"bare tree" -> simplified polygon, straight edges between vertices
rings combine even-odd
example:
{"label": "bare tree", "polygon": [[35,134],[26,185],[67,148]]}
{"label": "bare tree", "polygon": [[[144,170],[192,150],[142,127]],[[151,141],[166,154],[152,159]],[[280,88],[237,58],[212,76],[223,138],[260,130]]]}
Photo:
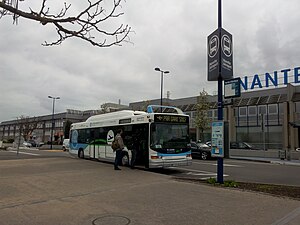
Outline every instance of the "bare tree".
{"label": "bare tree", "polygon": [[[25,5],[26,0],[0,0],[0,18],[7,15],[13,17],[13,21],[16,25],[19,17],[28,19],[40,22],[43,25],[52,25],[56,30],[58,37],[56,41],[49,42],[45,41],[42,45],[47,46],[58,45],[69,38],[78,38],[88,42],[94,46],[101,47],[109,47],[113,45],[121,45],[122,42],[129,42],[129,32],[131,31],[131,27],[127,25],[121,24],[109,31],[107,26],[105,30],[106,21],[110,21],[123,15],[124,13],[120,11],[122,7],[121,3],[126,0],[111,0],[111,6],[107,6],[108,10],[104,9],[104,0],[81,0],[80,5],[83,1],[87,4],[77,13],[71,8],[71,4],[65,1],[60,11],[53,13],[48,4],[47,0],[40,0],[40,7],[35,10],[31,7],[28,7],[27,11],[21,7],[22,4],[25,8],[29,3]],[[69,15],[73,13],[75,15]]]}
{"label": "bare tree", "polygon": [[39,119],[35,117],[33,117],[23,116],[23,115],[18,118],[18,122],[20,134],[24,139],[26,142],[29,139],[35,129],[39,128],[40,121]]}
{"label": "bare tree", "polygon": [[196,111],[196,115],[195,122],[196,126],[200,131],[200,135],[199,135],[198,135],[198,131],[197,134],[197,138],[199,138],[198,136],[201,136],[200,137],[200,140],[203,140],[204,136],[204,131],[210,127],[210,124],[211,120],[208,116],[208,111],[210,108],[210,107],[207,96],[208,96],[208,94],[204,89],[200,94],[197,99]]}
{"label": "bare tree", "polygon": [[69,138],[70,134],[70,130],[72,123],[70,120],[67,120],[64,125],[64,138],[67,139]]}
{"label": "bare tree", "polygon": [[101,109],[100,110],[101,114],[107,113],[110,112],[109,103],[105,103],[101,105]]}
{"label": "bare tree", "polygon": [[146,100],[145,102],[144,100],[142,104],[144,105],[142,105],[140,110],[147,112],[147,108],[149,104],[150,106],[151,101],[150,100]]}

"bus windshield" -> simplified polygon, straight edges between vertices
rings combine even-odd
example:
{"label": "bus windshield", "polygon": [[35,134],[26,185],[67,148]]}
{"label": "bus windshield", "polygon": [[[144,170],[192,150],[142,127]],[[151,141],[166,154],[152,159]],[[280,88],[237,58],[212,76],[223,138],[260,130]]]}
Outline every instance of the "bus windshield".
{"label": "bus windshield", "polygon": [[154,124],[156,123],[152,124],[151,125],[151,136],[150,145],[151,149],[155,150],[159,152],[170,152],[173,148],[174,152],[181,152],[184,150],[188,150],[189,139],[188,132],[188,125],[186,124],[166,124],[160,123]]}

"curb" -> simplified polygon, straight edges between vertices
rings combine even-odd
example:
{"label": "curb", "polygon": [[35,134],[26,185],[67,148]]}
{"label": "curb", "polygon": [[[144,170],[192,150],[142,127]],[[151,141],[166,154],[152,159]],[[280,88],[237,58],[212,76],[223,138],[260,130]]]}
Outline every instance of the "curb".
{"label": "curb", "polygon": [[279,161],[271,161],[270,163],[274,164],[285,165],[296,166],[300,166],[300,163],[295,162],[291,162],[281,161],[283,162]]}
{"label": "curb", "polygon": [[[20,146],[19,149],[20,150],[32,150],[37,151],[40,149],[36,148],[32,147],[32,148]],[[13,147],[8,147],[7,150],[16,150],[19,148]]]}
{"label": "curb", "polygon": [[267,163],[271,163],[271,160],[263,159],[248,158],[244,157],[231,157],[228,159],[242,160],[247,161],[260,162]]}
{"label": "curb", "polygon": [[241,160],[257,162],[269,163],[273,164],[286,165],[296,166],[300,166],[300,159],[299,162],[288,161],[280,160],[267,159],[261,158],[255,158],[239,157],[230,157],[229,159]]}

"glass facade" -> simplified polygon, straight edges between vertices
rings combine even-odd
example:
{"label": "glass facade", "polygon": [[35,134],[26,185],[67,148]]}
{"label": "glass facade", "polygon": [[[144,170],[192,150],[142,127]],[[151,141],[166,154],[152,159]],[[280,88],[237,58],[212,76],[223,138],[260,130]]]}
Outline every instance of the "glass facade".
{"label": "glass facade", "polygon": [[282,127],[283,115],[283,106],[281,102],[277,104],[266,105],[252,106],[246,106],[235,108],[236,132],[236,141],[243,142],[248,142],[260,148],[273,149],[279,149],[283,147]]}

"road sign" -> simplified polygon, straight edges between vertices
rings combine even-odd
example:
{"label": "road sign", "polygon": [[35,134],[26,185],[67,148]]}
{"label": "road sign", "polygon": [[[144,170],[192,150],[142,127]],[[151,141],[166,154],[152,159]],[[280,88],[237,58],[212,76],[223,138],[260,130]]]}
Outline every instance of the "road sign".
{"label": "road sign", "polygon": [[232,35],[228,32],[222,28],[218,28],[218,29],[208,36],[207,42],[208,56],[208,81],[217,81],[219,76],[221,76],[223,80],[233,78],[233,48]]}

